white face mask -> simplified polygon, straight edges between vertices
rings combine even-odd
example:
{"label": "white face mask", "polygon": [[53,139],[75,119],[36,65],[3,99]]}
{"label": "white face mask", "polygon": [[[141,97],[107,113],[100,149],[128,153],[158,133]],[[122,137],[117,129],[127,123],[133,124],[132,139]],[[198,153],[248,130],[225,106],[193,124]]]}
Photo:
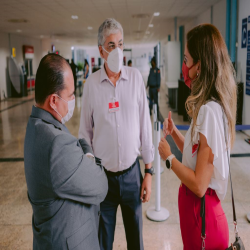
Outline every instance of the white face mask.
{"label": "white face mask", "polygon": [[109,54],[107,60],[107,61],[104,59],[107,63],[110,70],[115,73],[119,73],[121,69],[123,62],[123,52],[120,48],[116,47],[115,49],[110,52],[106,51],[103,46],[103,50],[107,52]]}
{"label": "white face mask", "polygon": [[74,110],[75,106],[75,97],[73,100],[67,101],[62,98],[58,95],[57,95],[59,98],[68,104],[68,114],[67,112],[66,116],[62,117],[62,115],[56,110],[51,106],[58,115],[62,118],[61,120],[62,124],[64,124],[68,121],[70,120],[73,115]]}

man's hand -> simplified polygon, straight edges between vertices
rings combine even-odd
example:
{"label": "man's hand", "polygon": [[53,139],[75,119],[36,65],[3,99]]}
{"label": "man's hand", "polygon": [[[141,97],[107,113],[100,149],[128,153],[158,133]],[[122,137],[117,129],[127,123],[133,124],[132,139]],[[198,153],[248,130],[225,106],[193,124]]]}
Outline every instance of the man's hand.
{"label": "man's hand", "polygon": [[171,155],[171,150],[169,145],[166,139],[164,137],[162,138],[161,139],[161,140],[159,144],[158,151],[159,149],[159,153],[161,157],[164,161],[168,158],[169,155]]}
{"label": "man's hand", "polygon": [[142,183],[141,190],[141,194],[140,199],[141,199],[143,203],[148,202],[150,200],[151,192],[152,175],[148,173],[146,173],[144,177],[144,179]]}

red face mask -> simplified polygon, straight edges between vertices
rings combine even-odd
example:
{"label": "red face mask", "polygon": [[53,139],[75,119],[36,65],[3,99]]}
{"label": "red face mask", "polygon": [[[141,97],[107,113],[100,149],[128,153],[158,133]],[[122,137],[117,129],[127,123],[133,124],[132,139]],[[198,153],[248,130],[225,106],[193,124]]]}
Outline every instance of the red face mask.
{"label": "red face mask", "polygon": [[190,88],[191,88],[191,83],[193,79],[192,80],[189,76],[189,70],[196,65],[194,63],[191,67],[187,67],[187,66],[184,61],[182,67],[182,72],[184,77],[184,81],[186,85]]}

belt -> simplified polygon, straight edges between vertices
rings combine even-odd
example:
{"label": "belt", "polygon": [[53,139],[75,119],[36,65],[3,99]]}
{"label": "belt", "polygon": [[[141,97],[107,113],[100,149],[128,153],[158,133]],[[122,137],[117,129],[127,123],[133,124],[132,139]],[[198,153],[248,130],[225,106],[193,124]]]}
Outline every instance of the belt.
{"label": "belt", "polygon": [[116,172],[108,171],[104,166],[105,173],[109,176],[119,176],[124,174],[129,171],[136,165],[137,161],[137,158],[134,163],[128,168],[124,170]]}

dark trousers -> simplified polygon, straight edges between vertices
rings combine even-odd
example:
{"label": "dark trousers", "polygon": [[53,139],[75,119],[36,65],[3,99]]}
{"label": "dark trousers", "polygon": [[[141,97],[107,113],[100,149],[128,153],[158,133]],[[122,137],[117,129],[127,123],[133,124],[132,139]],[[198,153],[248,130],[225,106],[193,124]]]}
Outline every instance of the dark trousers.
{"label": "dark trousers", "polygon": [[108,193],[104,201],[101,203],[100,208],[101,211],[99,229],[99,234],[100,250],[112,250],[113,248],[114,235],[116,222],[116,216],[118,205],[122,206],[121,207],[122,215],[125,229],[127,244],[127,250],[143,250],[142,225],[142,204],[140,198],[140,194],[142,179],[139,162],[137,159],[135,166],[130,170],[122,175],[118,176],[109,176],[107,173],[109,188]]}
{"label": "dark trousers", "polygon": [[157,104],[157,115],[159,118],[159,112],[158,97],[158,90],[157,88],[153,88],[149,87],[149,96],[150,100],[151,100],[149,104],[150,114],[151,114],[153,106],[153,104]]}

